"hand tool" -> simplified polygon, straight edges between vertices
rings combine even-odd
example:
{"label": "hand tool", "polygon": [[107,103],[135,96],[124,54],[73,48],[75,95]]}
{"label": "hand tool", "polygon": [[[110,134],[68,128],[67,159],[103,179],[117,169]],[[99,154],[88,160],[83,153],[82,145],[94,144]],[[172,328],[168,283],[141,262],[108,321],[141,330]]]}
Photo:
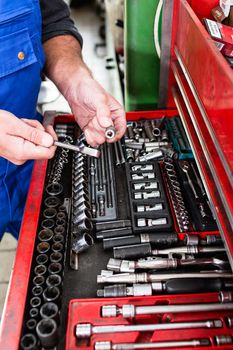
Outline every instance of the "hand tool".
{"label": "hand tool", "polygon": [[95,164],[93,159],[91,159],[90,166],[90,174],[91,192],[91,204],[92,216],[95,218],[97,214],[96,196],[96,180],[95,182],[96,176],[96,169]]}
{"label": "hand tool", "polygon": [[38,350],[38,344],[37,339],[34,334],[28,333],[27,333],[21,338],[20,345],[21,349],[24,350]]}
{"label": "hand tool", "polygon": [[163,127],[164,123],[166,119],[166,116],[161,117],[163,118],[153,120],[151,121],[152,127],[152,131],[153,135],[157,137],[161,135],[161,131]]}
{"label": "hand tool", "polygon": [[48,319],[43,319],[37,324],[36,331],[38,337],[40,341],[42,346],[45,348],[52,348],[56,346],[58,342],[58,333],[57,326],[56,322],[52,319]]}
{"label": "hand tool", "polygon": [[63,191],[63,186],[59,183],[50,183],[50,184],[46,186],[46,191],[48,195],[53,196],[59,196]]}
{"label": "hand tool", "polygon": [[40,309],[40,314],[43,320],[44,319],[54,319],[57,323],[59,320],[59,311],[58,307],[55,303],[51,302],[46,302],[45,305],[44,303]]}
{"label": "hand tool", "polygon": [[105,133],[105,137],[108,139],[113,139],[116,135],[116,130],[114,126],[108,126],[110,127],[106,128]]}
{"label": "hand tool", "polygon": [[125,163],[125,158],[121,142],[119,139],[117,142],[119,149],[121,160],[120,159],[122,165],[123,164]]}
{"label": "hand tool", "polygon": [[[53,242],[56,243],[64,243],[65,239],[63,234],[64,232],[59,229],[60,230],[55,232],[56,234],[53,236]],[[62,228],[64,229],[63,226]],[[59,233],[56,232],[61,232]]]}
{"label": "hand tool", "polygon": [[44,275],[47,271],[47,269],[45,265],[37,265],[34,269],[35,276],[36,275]]}
{"label": "hand tool", "polygon": [[50,249],[50,244],[47,242],[42,242],[38,244],[37,247],[37,252],[40,254],[48,253],[48,252]]}
{"label": "hand tool", "polygon": [[55,252],[59,252],[63,251],[64,247],[64,245],[60,242],[55,242],[52,246],[52,251]]}
{"label": "hand tool", "polygon": [[140,162],[145,162],[155,159],[161,158],[163,157],[163,153],[162,151],[158,149],[157,151],[155,150],[152,152],[145,155],[140,156],[139,159]]}
{"label": "hand tool", "polygon": [[101,194],[99,194],[98,197],[99,214],[99,216],[105,216],[105,196]]}
{"label": "hand tool", "polygon": [[49,196],[51,197],[47,197],[45,200],[45,202],[44,202],[46,207],[51,208],[55,208],[59,206],[60,204],[61,203],[59,198],[54,196]]}
{"label": "hand tool", "polygon": [[156,270],[161,269],[175,269],[179,267],[194,266],[209,266],[214,267],[213,266],[221,268],[229,267],[229,262],[225,261],[215,258],[210,258],[188,259],[166,258],[158,258],[150,257],[146,259],[141,259],[137,261],[132,261],[116,259],[110,258],[110,259],[107,265],[107,269],[117,272],[125,273],[133,273],[137,270],[144,269],[152,269]]}
{"label": "hand tool", "polygon": [[29,312],[29,316],[32,318],[37,318],[39,314],[39,310],[36,308],[31,308]]}
{"label": "hand tool", "polygon": [[136,236],[130,235],[132,236],[115,237],[107,238],[103,240],[104,245],[104,249],[111,249],[115,247],[128,245],[131,244],[147,243],[149,242],[157,246],[169,246],[178,243],[178,235],[175,233],[159,233],[157,234],[151,233],[149,234],[141,234]]}
{"label": "hand tool", "polygon": [[124,228],[114,229],[98,231],[96,234],[96,238],[101,240],[102,239],[111,238],[115,238],[125,236],[132,235],[132,231],[131,227],[127,228],[128,227]]}
{"label": "hand tool", "polygon": [[219,294],[219,301],[222,303],[226,303],[233,302],[233,292],[227,291],[221,291]]}
{"label": "hand tool", "polygon": [[55,225],[55,221],[52,219],[46,219],[41,222],[41,227],[45,229],[52,229]]}
{"label": "hand tool", "polygon": [[61,276],[56,274],[51,274],[53,275],[49,275],[46,280],[46,285],[49,287],[57,287],[61,285],[62,281],[62,280]]}
{"label": "hand tool", "polygon": [[179,163],[181,168],[185,173],[187,177],[190,188],[191,188],[194,195],[195,199],[198,199],[199,197],[195,188],[195,186],[191,178],[189,173],[190,171],[190,166],[188,162],[187,161],[183,161]]}
{"label": "hand tool", "polygon": [[113,207],[113,199],[112,188],[111,184],[113,180],[112,160],[110,144],[105,144],[106,150],[107,173],[107,177],[109,192],[109,207]]}
{"label": "hand tool", "polygon": [[42,265],[47,263],[48,259],[48,255],[44,254],[39,254],[36,258],[36,262],[38,265]]}
{"label": "hand tool", "polygon": [[139,227],[143,227],[147,226],[152,227],[150,226],[166,225],[167,223],[167,218],[150,219],[140,218],[137,221],[137,226]]}
{"label": "hand tool", "polygon": [[188,279],[171,279],[165,282],[159,282],[147,284],[134,284],[131,286],[124,284],[117,284],[108,286],[104,286],[103,290],[97,290],[97,297],[115,297],[138,296],[150,296],[157,293],[165,292],[169,294],[178,294],[207,292],[211,292],[220,291],[224,288],[229,288],[229,284],[232,289],[233,283],[231,282],[226,282],[218,278],[214,279],[209,279],[207,284],[204,279],[200,278],[191,279],[187,278]]}
{"label": "hand tool", "polygon": [[135,182],[133,186],[135,190],[144,190],[157,189],[158,187],[158,182],[153,181],[151,182],[136,183]]}
{"label": "hand tool", "polygon": [[158,211],[163,209],[163,204],[161,203],[156,203],[158,204],[146,205],[137,205],[136,208],[137,212],[145,212]]}
{"label": "hand tool", "polygon": [[43,288],[40,286],[34,286],[32,289],[32,295],[36,297],[36,296],[40,296],[43,292]]}
{"label": "hand tool", "polygon": [[145,199],[156,198],[160,198],[161,194],[160,195],[160,191],[153,191],[149,192],[138,192],[134,193],[134,199]]}
{"label": "hand tool", "polygon": [[127,148],[126,149],[126,158],[127,162],[131,163],[132,162],[136,159],[135,155],[134,150]]}
{"label": "hand tool", "polygon": [[94,350],[130,350],[139,349],[146,350],[144,349],[172,348],[179,349],[182,347],[190,347],[207,346],[211,345],[209,339],[205,338],[202,339],[183,340],[175,341],[164,341],[160,342],[138,343],[125,343],[113,344],[113,343],[109,341],[105,341],[97,342],[96,341]]}
{"label": "hand tool", "polygon": [[231,344],[233,343],[233,339],[231,335],[218,335],[220,336],[215,336],[215,340],[217,345],[224,345]]}
{"label": "hand tool", "polygon": [[36,327],[37,323],[35,319],[29,319],[26,323],[26,328],[27,328],[29,332],[33,332]]}
{"label": "hand tool", "polygon": [[200,176],[198,176],[197,172],[193,163],[194,162],[190,162],[191,166],[192,169],[196,179],[198,185],[201,191],[202,196],[206,196],[206,192],[202,182],[200,178]]}
{"label": "hand tool", "polygon": [[128,284],[143,283],[151,283],[156,282],[165,281],[176,278],[180,279],[189,278],[201,278],[207,280],[211,278],[220,278],[231,279],[233,278],[233,274],[225,272],[224,273],[216,272],[212,272],[206,271],[208,272],[203,272],[181,273],[174,273],[154,274],[144,273],[132,274],[128,273],[116,274],[111,276],[97,275],[97,283],[124,283]]}
{"label": "hand tool", "polygon": [[155,138],[152,132],[152,128],[151,123],[150,121],[144,121],[143,125],[144,127],[145,132],[150,141],[156,140],[155,139]]}
{"label": "hand tool", "polygon": [[48,272],[51,274],[57,274],[61,273],[63,269],[61,263],[51,263],[48,267]]}
{"label": "hand tool", "polygon": [[54,145],[58,147],[61,147],[72,151],[79,152],[85,155],[87,155],[93,157],[99,158],[100,156],[100,151],[96,149],[89,147],[88,147],[83,144],[78,145],[74,145],[67,143],[60,142],[58,141],[54,141]]}
{"label": "hand tool", "polygon": [[93,326],[89,323],[83,323],[77,324],[75,330],[75,334],[77,339],[88,338],[95,334],[121,333],[136,332],[143,332],[164,330],[183,329],[209,328],[222,328],[222,322],[219,318],[215,320],[202,321],[184,322],[176,322],[156,324],[146,324],[124,325],[111,325]]}
{"label": "hand tool", "polygon": [[43,216],[48,219],[52,219],[56,217],[57,212],[55,208],[46,208],[43,212]]}
{"label": "hand tool", "polygon": [[41,242],[47,242],[51,240],[54,234],[52,230],[47,228],[42,230],[38,233],[38,237]]}
{"label": "hand tool", "polygon": [[112,220],[114,221],[98,222],[96,224],[96,231],[109,230],[113,229],[122,228],[131,227],[131,220]]}
{"label": "hand tool", "polygon": [[43,285],[45,280],[44,276],[35,276],[33,279],[33,284],[37,286],[38,285]]}
{"label": "hand tool", "polygon": [[63,254],[62,254],[59,252],[54,252],[50,255],[50,259],[51,263],[56,263],[61,262],[63,258]]}
{"label": "hand tool", "polygon": [[32,297],[30,300],[30,306],[33,308],[37,308],[41,305],[41,301],[40,297]]}
{"label": "hand tool", "polygon": [[121,315],[125,318],[132,318],[138,315],[162,314],[167,313],[184,313],[201,312],[205,312],[228,311],[232,313],[233,303],[220,304],[218,303],[205,303],[201,304],[182,304],[170,305],[172,304],[167,305],[137,306],[130,304],[124,304],[121,308],[116,305],[106,305],[102,306],[101,313],[102,317],[115,317]]}
{"label": "hand tool", "polygon": [[[155,179],[155,174],[151,172],[152,173],[146,173],[136,174],[132,174],[132,179],[135,180],[140,180],[151,179]],[[156,187],[151,187],[154,188],[158,188]],[[153,184],[155,183],[153,182],[152,182]]]}
{"label": "hand tool", "polygon": [[77,234],[90,233],[92,231],[93,227],[92,222],[90,218],[86,218],[82,220],[78,222],[77,221],[77,225],[74,225],[72,229],[73,234]]}
{"label": "hand tool", "polygon": [[116,166],[122,165],[121,164],[121,163],[118,150],[117,145],[117,143],[115,143],[113,144],[114,148],[115,155],[116,161]]}
{"label": "hand tool", "polygon": [[145,165],[140,164],[138,165],[133,165],[131,168],[132,171],[152,171],[154,169],[152,164],[143,164]]}
{"label": "hand tool", "polygon": [[43,298],[45,302],[52,302],[59,303],[59,300],[61,296],[60,294],[61,294],[58,288],[59,287],[51,286],[53,287],[48,287],[44,290],[43,294]]}
{"label": "hand tool", "polygon": [[86,233],[85,233],[81,235],[80,235],[76,238],[73,240],[72,245],[72,251],[76,254],[80,253],[81,252],[86,250],[91,247],[94,243],[93,239],[90,234]]}

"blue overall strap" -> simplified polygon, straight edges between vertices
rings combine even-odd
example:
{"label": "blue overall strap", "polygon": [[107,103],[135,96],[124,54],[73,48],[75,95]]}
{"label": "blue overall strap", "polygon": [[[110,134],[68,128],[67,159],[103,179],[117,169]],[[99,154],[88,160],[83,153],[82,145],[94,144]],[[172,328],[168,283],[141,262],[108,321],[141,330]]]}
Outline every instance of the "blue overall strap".
{"label": "blue overall strap", "polygon": [[[44,63],[44,54],[41,42],[41,16],[39,4],[39,0],[0,0],[0,109],[6,110],[11,112],[20,118],[38,119],[38,114],[36,110],[37,99],[41,82],[41,73]],[[0,240],[5,231],[7,231],[18,237],[22,217],[32,170],[33,162],[28,162],[21,166],[17,166],[0,157]]]}

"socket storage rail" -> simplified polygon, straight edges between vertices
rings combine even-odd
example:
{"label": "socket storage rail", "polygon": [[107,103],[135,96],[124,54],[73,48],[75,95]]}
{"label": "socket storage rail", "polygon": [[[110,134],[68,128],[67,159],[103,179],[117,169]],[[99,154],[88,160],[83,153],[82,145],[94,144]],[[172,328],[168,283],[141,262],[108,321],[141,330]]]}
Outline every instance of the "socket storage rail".
{"label": "socket storage rail", "polygon": [[[198,7],[194,1],[179,0],[174,2],[168,84],[167,109],[154,111],[127,112],[127,130],[123,139],[114,144],[107,143],[100,147],[101,156],[97,159],[99,152],[88,147],[72,116],[47,113],[44,119],[56,117],[53,122],[60,142],[53,160],[35,162],[15,261],[0,330],[0,348],[14,350],[55,349],[59,350],[156,349],[212,350],[233,348],[233,203],[232,199],[233,145],[232,135],[233,125],[232,115],[233,109],[233,79],[231,70],[209,37],[198,18],[209,15],[213,2],[209,1]],[[70,150],[79,148],[94,158]],[[203,62],[205,58],[201,71],[199,61]]]}

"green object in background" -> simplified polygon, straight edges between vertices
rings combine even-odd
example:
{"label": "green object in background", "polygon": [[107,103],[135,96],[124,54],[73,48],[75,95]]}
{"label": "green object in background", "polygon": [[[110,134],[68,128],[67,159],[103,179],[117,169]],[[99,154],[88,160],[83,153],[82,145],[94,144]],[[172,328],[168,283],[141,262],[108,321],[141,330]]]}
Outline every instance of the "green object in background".
{"label": "green object in background", "polygon": [[[138,110],[152,110],[157,108],[159,88],[160,60],[155,48],[154,35],[154,25],[156,12],[161,6],[161,0],[125,0],[125,45],[125,62],[126,66],[125,75],[125,107],[127,111]],[[159,30],[158,37],[161,38],[161,16],[160,14],[159,25],[158,24]]]}

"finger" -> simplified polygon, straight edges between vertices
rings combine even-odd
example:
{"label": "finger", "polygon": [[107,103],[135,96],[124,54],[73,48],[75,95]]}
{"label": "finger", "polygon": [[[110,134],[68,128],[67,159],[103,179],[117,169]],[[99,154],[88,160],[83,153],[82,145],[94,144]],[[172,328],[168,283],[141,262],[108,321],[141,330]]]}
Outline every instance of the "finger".
{"label": "finger", "polygon": [[112,113],[112,117],[114,121],[114,125],[116,129],[117,133],[116,138],[118,140],[124,136],[126,130],[127,124],[125,113],[123,109],[121,108]]}
{"label": "finger", "polygon": [[101,128],[96,117],[95,116],[85,129],[85,133],[88,129],[88,137],[87,141],[90,145],[89,140],[90,139],[91,141],[91,145],[94,146],[99,145],[105,142],[105,128]]}
{"label": "finger", "polygon": [[23,121],[27,124],[31,126],[39,129],[44,131],[45,129],[43,125],[37,120],[32,120],[24,118],[21,118],[21,121]]}
{"label": "finger", "polygon": [[45,147],[37,145],[34,144],[29,141],[25,140],[23,144],[22,152],[23,156],[22,155],[23,160],[26,159],[33,159],[38,160],[47,159],[51,159],[54,155],[56,147]]}
{"label": "finger", "polygon": [[113,125],[112,119],[110,115],[111,115],[110,110],[110,109],[107,104],[108,103],[102,103],[98,105],[97,104],[96,111],[96,117],[100,126],[103,128],[106,128],[112,125]]}
{"label": "finger", "polygon": [[9,130],[7,134],[14,136],[18,136],[27,140],[34,144],[43,146],[44,147],[48,147],[52,146],[54,141],[53,140],[52,136],[48,133],[37,128],[31,126],[17,118],[14,124],[14,127]]}
{"label": "finger", "polygon": [[58,137],[52,125],[48,125],[48,127],[47,125],[45,129],[46,131],[47,132],[52,136],[54,140],[58,140]]}

